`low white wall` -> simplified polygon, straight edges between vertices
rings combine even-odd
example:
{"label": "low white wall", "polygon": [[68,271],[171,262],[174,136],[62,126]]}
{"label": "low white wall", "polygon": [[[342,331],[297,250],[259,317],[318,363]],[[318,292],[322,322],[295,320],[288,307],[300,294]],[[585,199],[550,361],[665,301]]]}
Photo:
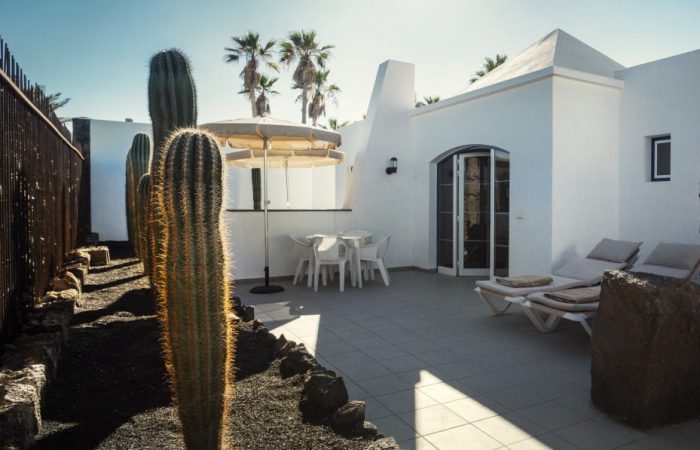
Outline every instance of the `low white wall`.
{"label": "low white wall", "polygon": [[[294,274],[298,260],[293,241],[287,235],[302,236],[317,233],[333,233],[339,231],[349,231],[348,225],[351,211],[330,210],[326,211],[269,211],[269,222],[270,276],[286,276]],[[231,274],[236,279],[260,278],[264,276],[264,242],[263,213],[259,211],[228,211],[223,213],[223,220],[226,231],[228,254],[231,259]],[[387,261],[391,264],[390,256]]]}
{"label": "low white wall", "polygon": [[[335,179],[336,173],[335,167],[321,167],[317,168],[297,169],[288,169],[289,197],[289,204],[287,204],[287,191],[284,169],[268,169],[268,190],[269,208],[278,209],[336,209],[336,200],[335,195],[336,183]],[[253,209],[253,197],[251,169],[226,167],[225,183],[226,189],[225,207],[229,209]],[[261,200],[262,198],[262,183],[261,185]]]}
{"label": "low white wall", "polygon": [[151,135],[151,124],[124,122],[90,119],[90,171],[91,205],[91,225],[92,231],[98,233],[101,240],[109,240],[124,241],[128,239],[126,221],[125,198],[125,173],[126,157],[135,134],[142,132]]}

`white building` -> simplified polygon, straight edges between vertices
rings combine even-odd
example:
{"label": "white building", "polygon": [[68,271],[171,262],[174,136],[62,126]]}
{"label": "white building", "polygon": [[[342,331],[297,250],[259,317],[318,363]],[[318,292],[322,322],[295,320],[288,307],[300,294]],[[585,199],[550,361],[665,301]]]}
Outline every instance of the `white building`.
{"label": "white building", "polygon": [[[700,160],[700,90],[697,77],[700,72],[700,50],[628,68],[560,30],[555,30],[458,94],[431,105],[415,108],[414,65],[390,60],[379,66],[366,119],[341,129],[346,161],[336,168],[289,172],[290,210],[286,209],[284,171],[270,172],[272,209],[270,220],[271,276],[293,275],[297,259],[288,232],[295,235],[351,229],[369,229],[378,237],[393,234],[387,262],[390,267],[414,267],[458,275],[547,273],[575,254],[584,255],[603,237],[643,241],[642,258],[660,241],[698,243]],[[227,173],[228,198],[225,219],[234,265],[234,276],[239,279],[262,277],[263,261],[262,213],[251,210],[250,172],[234,168]],[[123,201],[123,160],[135,129],[116,142],[112,132],[104,132],[112,147],[119,146],[119,178],[109,178],[109,189],[96,188],[93,168],[93,226],[103,239],[126,239]],[[398,173],[386,174],[390,158],[398,158]],[[106,234],[116,223],[123,231]],[[93,141],[92,167],[98,163]]]}
{"label": "white building", "polygon": [[[698,243],[700,158],[700,94],[697,77],[700,72],[700,50],[627,68],[561,30],[555,30],[457,95],[416,109],[413,64],[388,60],[379,67],[366,119],[341,129],[347,162],[336,169],[336,202],[352,212],[280,213],[272,214],[272,275],[290,275],[296,262],[286,233],[301,234],[329,229],[370,229],[378,236],[393,233],[388,260],[391,267],[415,267],[460,275],[547,273],[574,254],[585,255],[603,237],[643,241],[642,258],[660,241]],[[253,239],[263,220],[234,213],[228,218],[237,276],[243,278],[262,276],[262,237]],[[392,156],[398,159],[398,173],[389,175],[384,172]]]}

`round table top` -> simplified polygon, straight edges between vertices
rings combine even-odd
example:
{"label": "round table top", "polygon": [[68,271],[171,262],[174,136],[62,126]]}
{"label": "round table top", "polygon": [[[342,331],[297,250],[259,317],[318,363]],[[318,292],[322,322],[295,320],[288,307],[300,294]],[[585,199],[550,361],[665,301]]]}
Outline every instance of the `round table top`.
{"label": "round table top", "polygon": [[319,233],[311,234],[304,237],[311,240],[315,238],[328,237],[336,237],[344,239],[365,239],[373,236],[371,232],[363,230],[353,230],[349,231],[340,231],[336,233],[330,234]]}

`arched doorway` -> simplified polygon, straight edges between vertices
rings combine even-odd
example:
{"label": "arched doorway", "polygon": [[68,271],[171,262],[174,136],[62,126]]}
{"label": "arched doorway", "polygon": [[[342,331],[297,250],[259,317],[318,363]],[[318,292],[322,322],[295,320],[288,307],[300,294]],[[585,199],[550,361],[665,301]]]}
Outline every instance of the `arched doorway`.
{"label": "arched doorway", "polygon": [[509,260],[509,204],[510,164],[508,151],[488,146],[468,146],[456,149],[442,159],[437,164],[437,264],[439,272],[461,276],[503,276],[508,274]]}

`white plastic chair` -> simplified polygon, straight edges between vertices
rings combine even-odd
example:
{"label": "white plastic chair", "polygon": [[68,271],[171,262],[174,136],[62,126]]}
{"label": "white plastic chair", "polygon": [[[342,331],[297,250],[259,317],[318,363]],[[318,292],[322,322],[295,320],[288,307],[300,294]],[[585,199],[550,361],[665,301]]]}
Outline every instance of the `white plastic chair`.
{"label": "white plastic chair", "polygon": [[391,234],[379,241],[368,245],[364,245],[360,247],[360,262],[366,265],[366,269],[369,273],[373,280],[375,267],[378,268],[381,274],[385,285],[390,286],[390,279],[383,260],[387,252],[391,236]]}
{"label": "white plastic chair", "polygon": [[289,234],[290,239],[295,243],[295,249],[299,258],[295,274],[293,281],[293,285],[296,285],[300,279],[303,279],[303,273],[304,265],[307,264],[307,270],[308,286],[311,287],[312,279],[312,261],[313,257],[312,242],[304,239],[295,238],[293,235]]}
{"label": "white plastic chair", "polygon": [[[322,267],[326,266],[338,266],[340,290],[340,292],[344,292],[344,285],[346,268],[346,264],[348,260],[348,250],[346,244],[336,237],[318,237],[314,239],[313,248],[314,278],[314,290],[318,292],[318,280]],[[326,274],[324,271],[323,276],[323,284],[326,285]],[[344,249],[344,253],[341,253],[341,248]]]}

